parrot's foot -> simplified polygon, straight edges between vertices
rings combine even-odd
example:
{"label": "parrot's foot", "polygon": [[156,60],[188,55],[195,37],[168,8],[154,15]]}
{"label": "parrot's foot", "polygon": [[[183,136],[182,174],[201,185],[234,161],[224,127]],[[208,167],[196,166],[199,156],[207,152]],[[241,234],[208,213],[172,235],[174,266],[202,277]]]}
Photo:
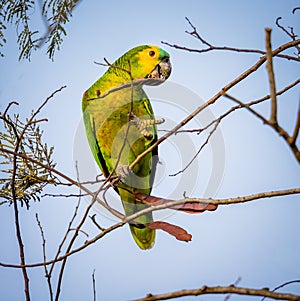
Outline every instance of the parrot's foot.
{"label": "parrot's foot", "polygon": [[165,121],[163,118],[159,119],[145,119],[147,120],[141,119],[133,114],[131,114],[131,118],[130,116],[131,121],[144,137],[148,139],[152,139],[153,138],[152,133],[146,128],[151,125],[160,124],[164,122]]}
{"label": "parrot's foot", "polygon": [[116,172],[117,176],[121,182],[125,183],[126,179],[134,172],[130,169],[129,165],[120,165],[116,168]]}

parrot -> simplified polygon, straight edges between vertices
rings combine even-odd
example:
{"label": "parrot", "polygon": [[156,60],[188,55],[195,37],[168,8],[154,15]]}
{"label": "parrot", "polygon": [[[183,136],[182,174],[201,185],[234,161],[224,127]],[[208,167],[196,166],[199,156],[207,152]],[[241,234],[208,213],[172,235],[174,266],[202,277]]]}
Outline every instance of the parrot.
{"label": "parrot", "polygon": [[[112,64],[107,64],[108,68],[102,76],[83,93],[82,102],[83,119],[87,138],[91,151],[97,164],[101,170],[105,178],[109,178],[120,198],[124,209],[125,215],[129,216],[149,206],[139,203],[135,200],[135,193],[151,194],[155,171],[158,160],[158,148],[156,147],[140,159],[133,168],[129,168],[130,164],[141,154],[157,141],[157,124],[163,123],[163,119],[156,119],[150,102],[143,88],[144,85],[158,85],[162,83],[170,76],[172,68],[169,54],[160,47],[151,45],[142,45],[129,50]],[[152,248],[155,240],[155,230],[145,227],[153,221],[152,211],[136,218],[129,226],[134,240],[140,249],[144,250]],[[113,178],[117,177],[118,181],[112,182]]]}

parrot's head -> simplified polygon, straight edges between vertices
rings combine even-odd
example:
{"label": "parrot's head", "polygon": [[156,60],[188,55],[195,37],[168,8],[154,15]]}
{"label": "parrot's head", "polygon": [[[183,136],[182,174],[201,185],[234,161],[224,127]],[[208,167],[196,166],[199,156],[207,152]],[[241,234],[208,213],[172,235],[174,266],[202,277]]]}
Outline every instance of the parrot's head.
{"label": "parrot's head", "polygon": [[115,62],[116,65],[120,65],[124,68],[130,69],[131,76],[133,80],[149,79],[149,81],[145,81],[146,84],[155,85],[159,84],[165,81],[170,75],[172,69],[169,54],[164,50],[156,46],[148,45],[141,45],[143,46],[138,46],[130,50]]}

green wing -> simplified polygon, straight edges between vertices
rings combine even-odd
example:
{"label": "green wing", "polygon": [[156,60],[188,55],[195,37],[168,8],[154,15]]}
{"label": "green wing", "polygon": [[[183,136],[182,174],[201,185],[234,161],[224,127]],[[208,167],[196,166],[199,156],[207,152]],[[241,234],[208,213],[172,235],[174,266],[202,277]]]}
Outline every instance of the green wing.
{"label": "green wing", "polygon": [[[87,136],[92,152],[97,163],[101,169],[106,178],[117,165],[130,165],[136,158],[140,154],[154,143],[157,139],[156,129],[154,125],[148,127],[148,131],[153,135],[151,139],[144,137],[134,125],[128,123],[128,114],[131,110],[134,115],[141,119],[154,119],[151,105],[141,86],[138,86],[133,88],[133,106],[131,107],[132,92],[131,88],[120,89],[105,96],[90,100],[84,99],[84,109],[83,113]],[[136,203],[133,192],[141,192],[150,194],[155,171],[157,154],[157,148],[150,153],[143,157],[133,170],[134,173],[130,175],[126,179],[125,183],[118,185],[116,190],[120,195],[126,215],[130,215],[148,206]],[[135,221],[136,225],[129,225],[134,239],[140,248],[147,249],[152,247],[155,237],[155,231],[143,226],[153,221],[151,213],[139,217]]]}

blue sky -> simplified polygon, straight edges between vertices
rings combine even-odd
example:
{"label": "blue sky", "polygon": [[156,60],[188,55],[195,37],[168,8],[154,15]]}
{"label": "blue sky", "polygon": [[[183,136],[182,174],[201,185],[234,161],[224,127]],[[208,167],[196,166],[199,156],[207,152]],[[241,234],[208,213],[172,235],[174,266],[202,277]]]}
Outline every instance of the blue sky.
{"label": "blue sky", "polygon": [[[83,160],[91,157],[84,137],[79,135],[81,118],[81,95],[106,69],[93,62],[102,62],[104,57],[112,61],[133,47],[143,44],[159,45],[170,53],[173,69],[171,77],[165,86],[147,88],[149,95],[154,95],[153,105],[156,115],[166,117],[168,122],[160,128],[164,129],[177,122],[257,61],[258,55],[218,52],[202,54],[183,52],[161,44],[162,41],[198,48],[202,46],[197,40],[185,34],[185,30],[191,30],[184,17],[190,19],[206,40],[217,45],[264,49],[264,27],[273,27],[272,42],[274,48],[289,40],[275,25],[276,18],[281,15],[283,24],[293,26],[299,34],[299,12],[292,16],[291,9],[299,5],[299,1],[230,1],[154,1],[150,2],[132,1],[82,1],[74,13],[70,23],[66,27],[68,34],[53,63],[46,57],[46,47],[33,54],[31,61],[18,61],[15,29],[7,29],[8,42],[4,49],[6,57],[0,61],[0,112],[14,99],[21,104],[14,110],[25,117],[56,89],[66,84],[66,89],[50,101],[40,116],[50,119],[44,126],[46,142],[55,147],[55,158],[58,169],[75,178],[74,161],[78,156]],[[159,293],[205,285],[229,285],[241,277],[240,286],[273,288],[286,281],[300,279],[299,204],[297,195],[237,205],[220,207],[217,211],[200,215],[172,214],[168,211],[157,216],[183,227],[193,235],[192,243],[183,243],[164,233],[158,232],[154,248],[149,251],[140,251],[133,242],[127,226],[117,230],[70,259],[63,283],[61,300],[92,300],[92,284],[91,275],[94,269],[99,300],[128,300],[144,296],[148,293]],[[192,196],[223,197],[234,197],[258,192],[299,187],[299,167],[290,150],[276,134],[247,112],[238,111],[221,124],[220,140],[210,145],[182,178],[169,179],[168,174],[177,171],[199,146],[198,137],[174,138],[160,146],[162,177],[152,194],[168,197],[180,198],[186,189]],[[46,234],[48,258],[53,256],[64,234],[76,204],[76,199],[43,198],[41,202],[33,203],[30,210],[21,209],[21,219],[27,262],[38,262],[42,260],[41,239],[35,217],[37,211]],[[19,263],[12,207],[1,206],[0,211],[1,262]],[[256,74],[231,90],[231,94],[245,102],[268,94],[268,80],[264,65]],[[5,300],[23,300],[22,271],[0,268],[0,296]],[[290,133],[294,124],[300,91],[297,87],[279,99],[279,120]],[[274,63],[277,87],[281,89],[299,77],[299,70],[295,63],[276,59]],[[36,268],[29,271],[32,300],[47,300],[48,293],[43,268]],[[218,115],[233,104],[228,100],[223,99],[195,120],[189,127],[203,125],[209,114]],[[98,207],[95,211],[102,226],[109,226],[113,221]],[[97,230],[89,221],[84,229],[91,237],[97,234]],[[215,190],[205,195],[209,179],[216,177]],[[300,294],[300,287],[295,285],[287,288],[291,292]],[[259,111],[268,114],[269,105],[260,105]],[[93,162],[89,161],[92,175],[97,172]],[[219,300],[220,297],[206,296],[201,299]],[[78,240],[78,245],[86,239],[83,234]],[[87,203],[83,200],[80,214]],[[188,301],[194,298],[181,298]]]}

